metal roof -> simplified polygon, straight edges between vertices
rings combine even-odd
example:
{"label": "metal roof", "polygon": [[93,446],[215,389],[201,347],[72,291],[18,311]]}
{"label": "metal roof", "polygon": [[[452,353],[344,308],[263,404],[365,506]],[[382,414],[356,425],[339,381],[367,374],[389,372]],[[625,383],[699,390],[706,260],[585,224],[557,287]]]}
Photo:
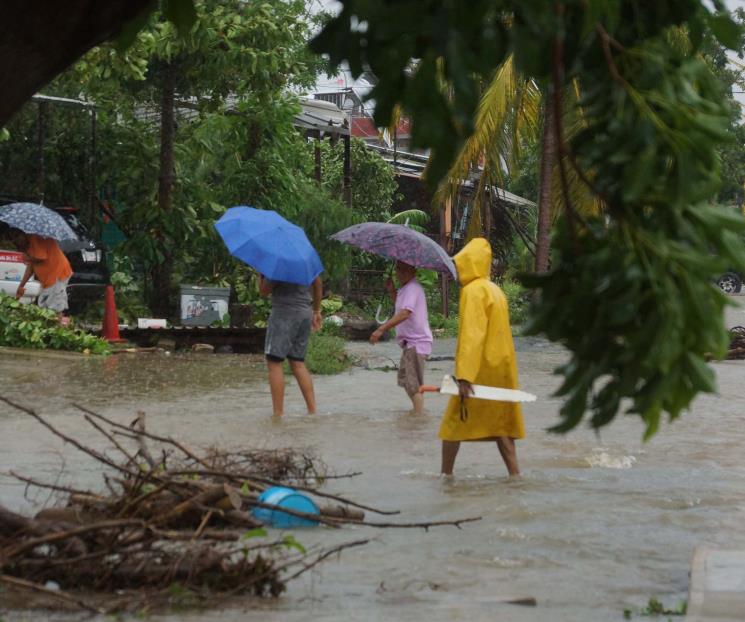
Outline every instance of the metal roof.
{"label": "metal roof", "polygon": [[[367,147],[380,153],[381,157],[394,168],[396,174],[402,174],[409,177],[415,177],[420,178],[426,167],[426,163],[428,160],[428,155],[398,151],[395,154],[395,163],[393,156],[395,150],[377,145],[366,143]],[[534,207],[536,203],[501,188],[491,185],[491,189],[499,200],[515,205]],[[467,188],[471,189],[476,187],[476,181],[473,179],[463,180],[462,185]]]}
{"label": "metal roof", "polygon": [[349,135],[350,131],[348,118],[346,113],[333,103],[324,100],[308,99],[300,99],[301,111],[295,116],[294,125],[308,130],[312,130],[335,133],[345,135]]}
{"label": "metal roof", "polygon": [[95,103],[83,100],[51,96],[40,94],[36,94],[31,97],[32,101],[40,103],[44,103],[48,102],[71,107],[77,107],[93,109],[96,107]]}

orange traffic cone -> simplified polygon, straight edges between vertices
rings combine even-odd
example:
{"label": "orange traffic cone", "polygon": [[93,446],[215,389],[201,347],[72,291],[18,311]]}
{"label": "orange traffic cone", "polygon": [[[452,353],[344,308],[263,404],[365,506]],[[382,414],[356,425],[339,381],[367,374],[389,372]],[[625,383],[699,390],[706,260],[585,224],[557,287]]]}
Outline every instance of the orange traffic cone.
{"label": "orange traffic cone", "polygon": [[120,337],[118,325],[118,318],[115,303],[113,285],[107,285],[105,292],[105,306],[101,337],[111,342],[122,342],[127,341]]}

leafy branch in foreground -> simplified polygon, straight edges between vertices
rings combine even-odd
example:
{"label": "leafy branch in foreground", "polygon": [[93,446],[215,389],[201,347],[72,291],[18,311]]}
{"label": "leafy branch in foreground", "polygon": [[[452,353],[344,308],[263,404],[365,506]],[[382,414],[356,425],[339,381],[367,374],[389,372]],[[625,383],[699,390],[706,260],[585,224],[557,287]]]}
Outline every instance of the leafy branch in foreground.
{"label": "leafy branch in foreground", "polygon": [[[332,66],[346,60],[355,73],[370,69],[380,79],[370,95],[376,102],[376,121],[385,126],[398,105],[412,118],[412,146],[433,149],[427,178],[432,187],[438,184],[473,131],[480,84],[490,81],[510,54],[516,70],[545,91],[549,134],[557,144],[560,217],[551,272],[523,279],[525,284],[539,290],[528,329],[565,345],[572,355],[569,363],[556,371],[565,377],[559,393],[566,397],[555,431],[566,432],[580,423],[589,410],[589,423],[596,428],[609,424],[623,408],[642,417],[647,439],[657,431],[663,412],[676,419],[699,392],[715,391],[714,374],[704,361],[723,354],[728,343],[722,315],[728,300],[710,282],[727,267],[745,270],[745,255],[738,237],[745,229],[742,215],[709,206],[720,184],[719,147],[727,141],[732,112],[721,87],[698,53],[708,33],[730,49],[738,45],[742,34],[721,1],[711,11],[702,0],[670,0],[660,3],[626,0],[610,3],[600,0],[477,0],[464,9],[458,3],[418,0],[402,3],[341,0],[342,9],[313,41],[314,49],[329,55]],[[577,208],[570,184],[576,176],[603,207],[600,215],[587,217]],[[568,109],[581,121],[579,131],[567,132],[562,123]],[[568,85],[575,85],[579,97],[564,98]]]}
{"label": "leafy branch in foreground", "polygon": [[0,291],[0,346],[35,348],[45,348],[86,352],[97,354],[106,354],[110,352],[109,344],[104,340],[80,330],[61,326],[56,313],[47,309],[43,309],[35,305],[25,305]]}

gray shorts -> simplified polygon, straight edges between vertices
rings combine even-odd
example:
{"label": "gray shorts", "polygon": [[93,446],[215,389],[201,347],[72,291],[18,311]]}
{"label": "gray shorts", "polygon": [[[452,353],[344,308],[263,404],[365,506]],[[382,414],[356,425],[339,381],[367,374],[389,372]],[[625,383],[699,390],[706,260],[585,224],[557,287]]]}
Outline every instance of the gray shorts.
{"label": "gray shorts", "polygon": [[427,358],[428,357],[418,354],[415,348],[405,348],[402,353],[399,366],[397,379],[398,385],[404,388],[406,392],[410,397],[418,393],[419,388],[423,383],[424,369]]}
{"label": "gray shorts", "polygon": [[58,313],[60,313],[68,309],[67,285],[70,278],[63,280],[58,280],[52,285],[41,290],[38,296],[37,303],[39,307],[50,309]]}
{"label": "gray shorts", "polygon": [[311,328],[311,318],[307,316],[289,316],[273,313],[269,316],[265,341],[265,355],[269,360],[281,361],[287,358],[293,360],[304,361]]}

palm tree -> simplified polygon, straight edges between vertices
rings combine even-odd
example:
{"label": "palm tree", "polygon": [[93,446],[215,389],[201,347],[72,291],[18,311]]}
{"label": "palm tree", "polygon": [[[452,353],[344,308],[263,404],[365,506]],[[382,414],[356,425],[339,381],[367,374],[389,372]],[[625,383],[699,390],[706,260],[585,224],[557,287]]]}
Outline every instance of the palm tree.
{"label": "palm tree", "polygon": [[[537,142],[540,128],[541,154],[540,158],[538,211],[535,241],[529,240],[512,215],[506,211],[508,219],[532,253],[534,245],[535,272],[546,272],[549,265],[551,224],[567,199],[577,213],[595,213],[599,208],[597,200],[579,178],[569,162],[562,162],[567,185],[565,197],[558,172],[560,162],[553,99],[546,96],[535,81],[522,75],[515,70],[512,58],[508,57],[495,73],[491,82],[485,86],[475,120],[475,131],[465,144],[436,196],[436,202],[442,205],[448,200],[456,201],[462,182],[478,174],[473,207],[467,230],[468,239],[490,231],[491,204],[484,204],[484,199],[492,196],[489,190],[495,185],[504,185],[505,176],[513,176],[518,172],[523,146]],[[578,105],[579,92],[575,85],[562,94],[562,123],[569,137],[581,126],[582,120]]]}
{"label": "palm tree", "polygon": [[[538,84],[516,72],[511,57],[497,69],[491,82],[485,84],[475,121],[475,131],[465,144],[445,180],[436,194],[435,202],[443,206],[447,200],[456,205],[464,181],[472,179],[474,184],[474,198],[468,221],[467,238],[478,236],[491,229],[492,196],[491,189],[498,185],[503,186],[506,176],[517,175],[523,147],[537,141],[541,106],[541,93]],[[534,243],[523,231],[513,215],[508,214],[509,220],[531,250]]]}
{"label": "palm tree", "polygon": [[386,222],[390,224],[402,224],[420,232],[424,231],[424,227],[430,219],[430,215],[421,210],[415,209],[409,209],[397,213],[389,218]]}

